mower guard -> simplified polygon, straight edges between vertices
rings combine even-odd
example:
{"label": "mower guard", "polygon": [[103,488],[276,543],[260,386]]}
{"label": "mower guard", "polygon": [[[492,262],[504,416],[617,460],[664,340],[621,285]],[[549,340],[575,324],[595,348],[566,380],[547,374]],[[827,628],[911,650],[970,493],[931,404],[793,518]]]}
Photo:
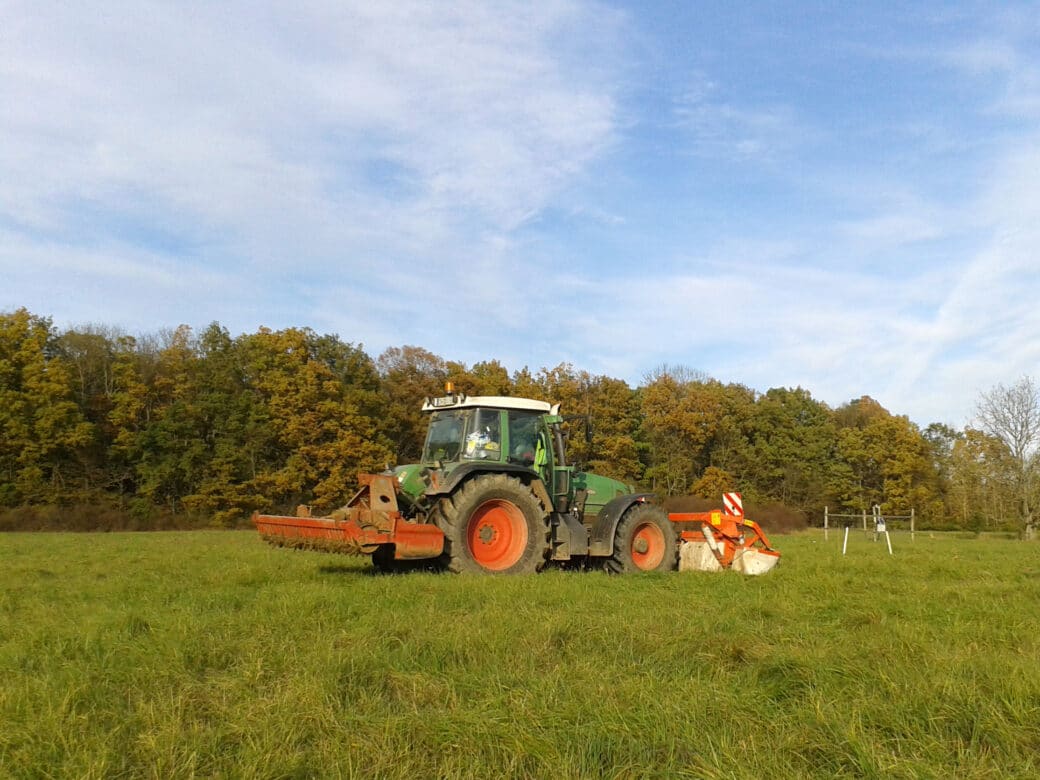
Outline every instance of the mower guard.
{"label": "mower guard", "polygon": [[679,571],[719,571],[730,569],[750,575],[764,574],[774,568],[780,559],[780,552],[773,549],[761,528],[756,522],[739,516],[727,515],[719,511],[693,513],[673,513],[668,516],[680,529]]}

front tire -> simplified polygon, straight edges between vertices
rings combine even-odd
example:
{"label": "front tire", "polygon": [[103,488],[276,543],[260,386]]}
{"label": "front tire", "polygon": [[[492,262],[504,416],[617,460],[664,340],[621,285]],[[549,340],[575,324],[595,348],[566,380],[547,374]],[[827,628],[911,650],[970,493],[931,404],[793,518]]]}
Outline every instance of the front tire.
{"label": "front tire", "polygon": [[443,560],[448,570],[458,573],[484,573],[511,574],[534,573],[543,565],[548,549],[548,527],[545,510],[530,489],[518,480],[502,474],[484,474],[466,482],[449,498],[442,500],[433,518],[445,535]]}
{"label": "front tire", "polygon": [[677,538],[673,525],[665,511],[653,504],[640,503],[633,506],[624,514],[616,529],[613,548],[613,554],[606,564],[608,571],[618,573],[677,570],[678,564]]}

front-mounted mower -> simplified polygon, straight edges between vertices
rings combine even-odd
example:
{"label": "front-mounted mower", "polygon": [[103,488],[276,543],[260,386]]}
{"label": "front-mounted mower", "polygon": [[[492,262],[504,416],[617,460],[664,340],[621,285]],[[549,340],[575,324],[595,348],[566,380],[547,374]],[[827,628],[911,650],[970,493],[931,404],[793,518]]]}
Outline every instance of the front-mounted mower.
{"label": "front-mounted mower", "polygon": [[558,405],[511,397],[468,397],[449,390],[448,394],[423,403],[429,422],[421,463],[399,466],[385,474],[360,474],[360,488],[347,504],[327,517],[311,517],[308,507],[300,507],[295,517],[254,514],[253,521],[263,538],[276,545],[370,555],[376,568],[391,571],[418,565],[444,568],[454,572],[515,573],[536,572],[551,562],[597,563],[614,572],[736,568],[753,574],[769,570],[780,557],[754,522],[715,513],[668,515],[647,493],[637,493],[622,482],[579,470],[565,460],[565,435]]}

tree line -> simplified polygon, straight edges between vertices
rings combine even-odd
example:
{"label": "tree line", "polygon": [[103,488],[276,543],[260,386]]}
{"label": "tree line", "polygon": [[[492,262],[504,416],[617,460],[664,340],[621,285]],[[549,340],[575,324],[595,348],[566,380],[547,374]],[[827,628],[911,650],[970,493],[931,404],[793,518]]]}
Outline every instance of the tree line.
{"label": "tree line", "polygon": [[664,495],[692,495],[715,499],[725,490],[740,490],[749,502],[782,504],[816,519],[824,509],[867,510],[876,503],[891,514],[914,506],[923,528],[1022,529],[1031,524],[1031,507],[1036,504],[1036,433],[1015,439],[1016,427],[999,427],[1009,402],[997,391],[1037,392],[1028,378],[1012,388],[998,387],[980,397],[979,425],[959,431],[935,422],[923,429],[865,395],[833,409],[802,388],[772,388],[763,393],[680,366],[660,366],[637,385],[563,364],[551,368],[508,370],[494,358],[468,366],[414,346],[391,347],[373,359],[358,345],[302,327],[233,336],[217,322],[198,333],[186,326],[137,338],[97,324],[58,331],[49,318],[21,310],[0,314],[0,504],[11,528],[44,507],[57,519],[95,515],[126,518],[130,528],[168,524],[234,526],[255,510],[289,511],[302,502],[326,512],[343,503],[353,491],[357,473],[418,460],[425,434],[422,399],[442,394],[447,380],[467,395],[511,395],[561,402],[565,414],[576,415],[568,443],[570,461]]}

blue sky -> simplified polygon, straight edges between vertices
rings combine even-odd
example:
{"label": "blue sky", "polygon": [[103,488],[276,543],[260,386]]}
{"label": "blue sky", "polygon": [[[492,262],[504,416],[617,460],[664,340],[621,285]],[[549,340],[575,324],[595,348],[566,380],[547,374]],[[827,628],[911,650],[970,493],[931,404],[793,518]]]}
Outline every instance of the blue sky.
{"label": "blue sky", "polygon": [[759,389],[801,385],[832,406],[865,394],[918,422],[968,423],[978,391],[1040,371],[1040,3],[802,3],[386,2],[66,3],[8,1],[0,5],[0,311],[25,306],[63,326],[99,323],[137,332],[219,321],[234,332],[302,325],[337,334],[376,356],[386,347],[412,343],[467,364],[496,357],[512,370],[568,363],[633,383],[665,362]]}

